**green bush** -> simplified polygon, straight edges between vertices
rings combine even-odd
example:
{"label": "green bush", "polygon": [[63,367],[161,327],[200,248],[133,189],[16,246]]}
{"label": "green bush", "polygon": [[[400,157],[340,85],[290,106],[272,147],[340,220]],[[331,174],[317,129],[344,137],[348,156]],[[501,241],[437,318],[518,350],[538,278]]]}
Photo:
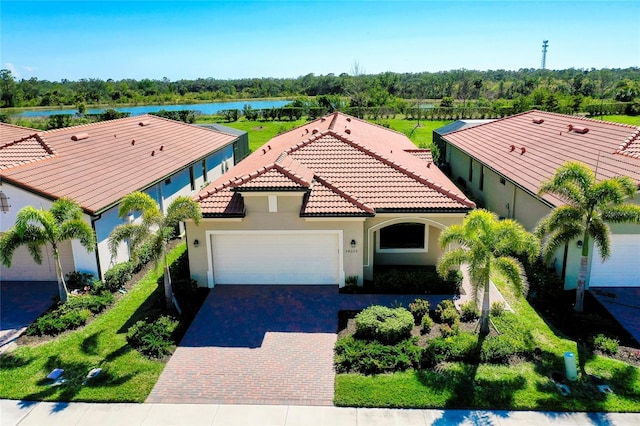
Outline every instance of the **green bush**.
{"label": "green bush", "polygon": [[426,266],[424,267],[399,267],[377,268],[374,272],[374,277],[372,285],[373,291],[377,293],[400,294],[459,294],[462,282],[462,274],[458,271],[451,271],[444,281],[438,274],[433,266]]}
{"label": "green bush", "polygon": [[513,344],[513,340],[509,336],[503,335],[497,336],[490,336],[486,338],[482,345],[480,357],[481,362],[499,364],[504,364],[508,363],[510,357],[518,353],[518,348]]}
{"label": "green bush", "polygon": [[127,335],[127,340],[130,345],[146,356],[152,358],[160,358],[170,354],[172,346],[174,345],[173,336],[179,322],[171,317],[162,315],[153,322],[139,321],[129,328]]}
{"label": "green bush", "polygon": [[445,324],[452,326],[460,321],[460,316],[452,300],[446,299],[439,303],[436,308],[435,313],[436,317],[440,323]]}
{"label": "green bush", "polygon": [[106,291],[100,294],[92,295],[93,294],[78,296],[71,296],[63,307],[66,311],[77,310],[81,310],[85,309],[89,310],[93,315],[101,312],[113,302],[114,296],[109,292]]}
{"label": "green bush", "polygon": [[409,337],[414,324],[414,319],[410,312],[403,308],[391,308],[374,305],[365,309],[355,316],[356,336],[361,338],[373,340],[378,340],[382,343],[391,344],[398,342]]}
{"label": "green bush", "polygon": [[132,274],[135,266],[132,262],[123,262],[115,265],[105,273],[104,278],[104,284],[107,289],[112,292],[118,291],[121,288],[132,278]]}
{"label": "green bush", "polygon": [[476,304],[470,301],[464,303],[460,305],[461,313],[461,322],[471,322],[477,320],[479,317],[479,312],[476,306]]}
{"label": "green bush", "polygon": [[465,332],[462,332],[455,336],[445,338],[441,337],[430,340],[427,345],[422,354],[422,365],[426,367],[431,367],[441,362],[448,361],[472,361],[477,360],[477,335]]}
{"label": "green bush", "polygon": [[409,304],[409,310],[412,314],[414,318],[415,324],[421,324],[423,317],[429,313],[429,304],[428,300],[422,299],[416,299]]}
{"label": "green bush", "polygon": [[490,316],[494,317],[498,317],[502,315],[505,311],[505,303],[503,302],[495,302],[491,304],[490,311]]}
{"label": "green bush", "polygon": [[594,336],[592,340],[592,344],[594,349],[598,350],[606,354],[613,355],[617,353],[619,349],[619,341],[615,339],[606,336],[602,334],[597,334],[599,335]]}
{"label": "green bush", "polygon": [[460,331],[459,326],[459,322],[454,322],[454,323],[450,325],[446,323],[442,324],[441,325],[440,330],[442,337],[450,337],[458,335]]}
{"label": "green bush", "polygon": [[424,335],[430,332],[432,327],[433,327],[434,323],[433,319],[427,314],[422,317],[421,324],[421,331]]}
{"label": "green bush", "polygon": [[94,275],[90,273],[86,273],[75,271],[65,274],[65,282],[69,291],[76,290],[84,290],[85,287],[90,287],[95,279]]}
{"label": "green bush", "polygon": [[143,267],[154,259],[154,254],[155,248],[152,243],[152,241],[148,241],[139,247],[136,252],[137,257],[133,271],[135,273],[139,272]]}
{"label": "green bush", "polygon": [[41,316],[28,327],[26,331],[26,335],[56,335],[65,331],[74,329],[84,325],[92,313],[87,309],[64,310],[60,307],[55,310],[48,312]]}
{"label": "green bush", "polygon": [[417,338],[405,339],[393,345],[385,345],[377,341],[364,341],[347,335],[337,341],[335,347],[335,366],[338,373],[356,372],[363,374],[375,374],[399,371],[418,367],[421,355],[421,350],[417,345]]}

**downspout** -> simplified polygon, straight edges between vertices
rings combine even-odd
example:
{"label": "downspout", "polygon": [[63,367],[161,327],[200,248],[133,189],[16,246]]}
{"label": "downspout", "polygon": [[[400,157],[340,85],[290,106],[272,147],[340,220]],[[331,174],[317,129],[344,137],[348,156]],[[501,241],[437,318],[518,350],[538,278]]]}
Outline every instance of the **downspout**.
{"label": "downspout", "polygon": [[91,219],[91,226],[96,237],[96,246],[95,255],[98,275],[98,279],[102,279],[101,268],[99,253],[98,247],[97,234],[95,223],[102,218],[102,214],[100,214],[96,217],[97,216],[92,216]]}

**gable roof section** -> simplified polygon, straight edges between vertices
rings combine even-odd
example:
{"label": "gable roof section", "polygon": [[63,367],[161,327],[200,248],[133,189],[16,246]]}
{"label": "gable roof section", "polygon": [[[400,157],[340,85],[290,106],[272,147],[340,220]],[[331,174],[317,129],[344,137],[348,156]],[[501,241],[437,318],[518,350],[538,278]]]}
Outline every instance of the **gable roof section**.
{"label": "gable roof section", "polygon": [[[368,216],[377,211],[400,211],[411,212],[434,211],[466,211],[476,206],[466,198],[432,162],[430,151],[416,149],[415,145],[403,134],[339,113],[334,113],[274,138],[201,192],[198,197],[205,215],[221,215],[222,205],[214,207],[206,200],[226,191],[243,191],[253,187],[262,190],[282,190],[284,185],[292,185],[289,181],[283,182],[282,174],[287,176],[308,191],[302,206],[301,216],[340,216],[351,215]],[[273,179],[273,186],[265,185],[268,179]],[[272,168],[277,168],[282,175],[277,175]]]}
{"label": "gable roof section", "polygon": [[[0,170],[19,165],[38,161],[57,156],[55,150],[42,139],[41,134],[36,133],[5,143],[0,141]],[[5,135],[3,134],[2,140]]]}
{"label": "gable roof section", "polygon": [[[552,177],[556,169],[568,161],[578,161],[587,165],[596,172],[598,180],[618,176],[628,176],[640,183],[640,128],[627,125],[547,112],[534,110],[454,132],[443,136],[446,141],[535,195],[542,182]],[[546,193],[542,198],[554,206],[561,205],[563,201]]]}
{"label": "gable roof section", "polygon": [[[75,200],[89,213],[99,212],[117,203],[124,195],[147,187],[202,159],[236,140],[235,136],[204,128],[149,115],[144,115],[42,132],[37,134],[43,144],[49,147],[56,154],[46,160],[27,163],[0,170],[0,177],[10,182],[53,199],[65,196]],[[24,153],[30,145],[19,143],[15,147],[25,148]]]}

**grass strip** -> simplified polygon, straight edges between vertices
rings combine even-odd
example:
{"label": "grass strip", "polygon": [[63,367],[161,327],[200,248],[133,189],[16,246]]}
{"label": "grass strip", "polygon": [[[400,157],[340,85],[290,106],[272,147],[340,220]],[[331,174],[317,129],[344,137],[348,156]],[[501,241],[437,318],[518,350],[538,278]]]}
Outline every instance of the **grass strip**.
{"label": "grass strip", "polygon": [[[153,268],[126,294],[117,301],[114,306],[104,312],[86,327],[66,333],[47,343],[33,347],[21,347],[0,357],[0,398],[27,400],[112,402],[143,402],[154,386],[165,365],[163,361],[147,359],[129,346],[126,340],[126,332],[135,322],[157,312],[157,306],[162,306],[163,290],[157,281],[163,276],[162,268]],[[55,368],[64,368],[65,385],[50,386],[51,381],[45,379],[48,373]],[[186,249],[186,245],[182,243],[169,253],[169,261],[174,262]],[[90,370],[97,367],[102,368],[102,373],[94,379],[86,381],[85,377]]]}

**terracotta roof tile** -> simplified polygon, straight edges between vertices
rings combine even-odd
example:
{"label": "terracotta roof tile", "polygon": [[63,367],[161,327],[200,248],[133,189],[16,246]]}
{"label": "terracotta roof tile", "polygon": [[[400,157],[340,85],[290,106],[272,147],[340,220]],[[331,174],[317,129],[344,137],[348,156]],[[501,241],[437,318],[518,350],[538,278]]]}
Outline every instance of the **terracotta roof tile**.
{"label": "terracotta roof tile", "polygon": [[[312,175],[315,179],[301,214],[318,215],[371,214],[374,210],[389,211],[465,211],[476,206],[463,195],[437,167],[427,160],[431,159],[430,152],[416,149],[415,145],[404,135],[340,113],[335,113],[277,136],[203,191],[199,196],[204,214],[220,214],[220,208],[209,210],[206,201],[209,196],[242,183],[244,189],[252,185],[266,189],[264,175],[267,169],[276,168],[300,182],[309,182]],[[272,172],[268,178],[282,186],[282,181],[276,181],[276,174]],[[260,179],[249,185],[250,180]]]}
{"label": "terracotta roof tile", "polygon": [[42,139],[41,135],[36,133],[13,141],[4,143],[0,145],[0,169],[4,169],[15,166],[34,162],[56,156],[55,150],[51,147]]}
{"label": "terracotta roof tile", "polygon": [[0,170],[0,176],[8,181],[13,181],[51,198],[68,197],[74,199],[88,212],[98,212],[116,203],[126,194],[141,189],[164,178],[236,140],[235,136],[204,128],[149,115],[145,115],[42,132],[38,135],[57,155],[44,161],[38,161]]}
{"label": "terracotta roof tile", "polygon": [[[537,193],[541,182],[551,177],[557,168],[568,161],[578,161],[584,163],[597,172],[597,178],[601,179],[624,175],[628,176],[640,183],[640,143],[638,139],[640,128],[622,124],[534,110],[444,135],[444,139],[507,178],[519,184],[532,193]],[[547,194],[543,197],[553,205],[559,205],[563,201]],[[587,129],[584,133],[578,132]]]}

